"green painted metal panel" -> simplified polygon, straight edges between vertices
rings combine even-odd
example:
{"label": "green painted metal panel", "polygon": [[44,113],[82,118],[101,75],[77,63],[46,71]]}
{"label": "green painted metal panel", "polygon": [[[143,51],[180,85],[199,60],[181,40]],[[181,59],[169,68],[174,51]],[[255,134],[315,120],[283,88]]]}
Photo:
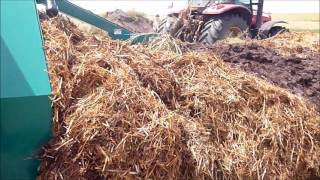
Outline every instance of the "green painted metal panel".
{"label": "green painted metal panel", "polygon": [[1,14],[1,75],[0,82],[1,86],[0,101],[0,168],[0,180],[23,179],[35,179],[39,161],[31,157],[38,152],[42,145],[48,141],[51,135],[51,103],[49,97],[51,92],[42,43],[41,33],[34,0],[0,0]]}
{"label": "green painted metal panel", "polygon": [[1,166],[0,178],[1,180],[22,179],[35,179],[37,174],[37,169],[39,162],[35,157],[44,143],[47,143],[51,136],[51,122],[50,124],[51,112],[50,101],[48,96],[37,96],[35,97],[2,98],[0,107],[1,113],[0,139],[1,161]]}
{"label": "green painted metal panel", "polygon": [[0,97],[19,97],[35,95],[44,95],[49,94],[51,90],[50,88],[48,75],[46,71],[46,66],[42,43],[41,34],[39,26],[35,3],[33,0],[1,0],[1,77],[1,93]]}
{"label": "green painted metal panel", "polygon": [[128,41],[128,43],[132,45],[135,44],[143,43],[147,43],[151,41],[155,38],[159,36],[161,34],[157,33],[144,33],[140,34],[136,34],[131,37]]}

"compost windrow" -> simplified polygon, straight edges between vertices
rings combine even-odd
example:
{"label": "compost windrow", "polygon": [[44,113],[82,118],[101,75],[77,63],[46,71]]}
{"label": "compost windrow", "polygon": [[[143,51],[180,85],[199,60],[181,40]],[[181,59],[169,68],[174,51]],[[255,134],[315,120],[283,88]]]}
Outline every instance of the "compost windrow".
{"label": "compost windrow", "polygon": [[237,69],[231,68],[213,54],[193,52],[181,55],[161,50],[153,51],[141,45],[129,46],[126,42],[114,41],[109,38],[84,34],[67,20],[60,17],[41,22],[45,42],[44,46],[47,58],[52,90],[54,136],[48,145],[44,146],[38,179],[232,179],[236,178],[249,179],[275,178],[294,179],[319,178],[320,174],[320,114],[302,98],[252,75]]}

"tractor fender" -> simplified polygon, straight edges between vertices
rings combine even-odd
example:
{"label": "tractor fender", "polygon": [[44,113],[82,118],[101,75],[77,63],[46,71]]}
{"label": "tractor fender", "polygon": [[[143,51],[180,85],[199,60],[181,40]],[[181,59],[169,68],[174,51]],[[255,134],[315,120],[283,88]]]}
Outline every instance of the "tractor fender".
{"label": "tractor fender", "polygon": [[238,14],[247,20],[248,24],[250,24],[252,19],[251,18],[251,13],[250,9],[245,6],[241,5],[233,4],[219,4],[217,5],[213,5],[205,9],[202,13],[202,14],[209,15],[218,15],[230,12],[230,13],[234,14]]}
{"label": "tractor fender", "polygon": [[279,21],[269,21],[261,25],[260,30],[259,28],[259,33],[265,36],[267,36],[272,27],[274,27],[274,25],[281,23],[289,24],[285,21],[281,21],[281,20]]}

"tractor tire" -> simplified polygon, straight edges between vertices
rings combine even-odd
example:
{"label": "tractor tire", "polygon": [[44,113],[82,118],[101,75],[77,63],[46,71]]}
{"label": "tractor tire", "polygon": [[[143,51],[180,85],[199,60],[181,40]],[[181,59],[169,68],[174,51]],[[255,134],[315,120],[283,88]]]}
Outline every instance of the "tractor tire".
{"label": "tractor tire", "polygon": [[168,18],[166,18],[161,21],[157,30],[157,33],[168,33],[169,31],[167,27],[166,26]]}
{"label": "tractor tire", "polygon": [[271,37],[285,32],[289,32],[290,31],[286,28],[281,26],[275,26],[271,28],[269,32],[269,35],[267,36]]}
{"label": "tractor tire", "polygon": [[169,34],[171,31],[173,27],[176,23],[177,22],[177,18],[176,16],[174,17],[167,17],[161,21],[158,28],[156,32],[159,33],[165,34]]}
{"label": "tractor tire", "polygon": [[[248,28],[249,27],[246,20],[240,16],[238,15],[225,15],[221,17],[215,17],[204,24],[203,28],[200,33],[200,35],[198,41],[205,44],[211,45],[217,41],[225,38],[230,36],[231,34],[232,33],[239,33],[236,35],[239,35],[245,32]],[[237,32],[233,32],[234,31],[239,31]]]}

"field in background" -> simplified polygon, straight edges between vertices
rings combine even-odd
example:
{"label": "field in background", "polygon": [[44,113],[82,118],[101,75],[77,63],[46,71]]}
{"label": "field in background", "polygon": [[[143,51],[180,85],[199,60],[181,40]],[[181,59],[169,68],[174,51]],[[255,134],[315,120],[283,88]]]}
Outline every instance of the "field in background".
{"label": "field in background", "polygon": [[[272,13],[273,20],[283,20],[289,23],[286,25],[284,25],[292,31],[303,31],[301,32],[307,31],[316,33],[320,34],[320,19],[319,14],[315,13],[306,13],[292,14],[288,14],[274,13],[273,15]],[[82,30],[89,31],[92,29],[92,26],[86,24],[81,21],[71,18]],[[143,13],[144,12],[130,11],[131,10],[127,11],[128,15],[130,15],[136,17],[143,16],[151,19],[155,18],[153,16],[149,16]],[[100,16],[104,16],[104,12],[103,14],[99,14]]]}
{"label": "field in background", "polygon": [[292,31],[308,31],[315,32],[319,33],[320,27],[320,19],[319,14],[315,13],[309,13],[291,14],[287,14],[275,13],[277,14],[272,14],[273,20],[283,20],[288,22],[289,24],[285,26],[287,27]]}

